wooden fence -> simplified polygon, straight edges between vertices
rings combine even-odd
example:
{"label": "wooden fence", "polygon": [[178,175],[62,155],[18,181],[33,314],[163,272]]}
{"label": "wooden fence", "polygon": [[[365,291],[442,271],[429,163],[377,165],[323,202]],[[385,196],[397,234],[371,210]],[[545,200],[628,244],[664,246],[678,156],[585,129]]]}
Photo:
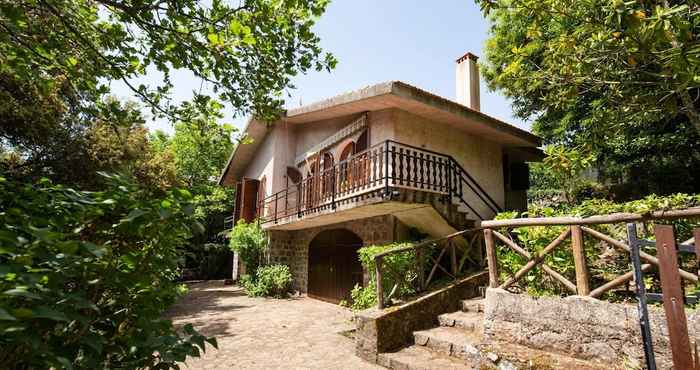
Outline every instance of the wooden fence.
{"label": "wooden fence", "polygon": [[[475,229],[470,229],[451,234],[444,237],[425,241],[404,247],[389,250],[375,255],[375,281],[377,289],[378,308],[382,309],[397,298],[406,298],[399,295],[401,288],[405,287],[415,293],[426,291],[438,276],[454,280],[466,275],[469,271],[475,267],[473,263],[474,256],[473,252],[481,250],[482,242],[482,234]],[[415,264],[411,269],[411,274],[404,271],[396,271],[387,259],[401,254],[410,254]],[[390,281],[391,286],[384,286]]]}
{"label": "wooden fence", "polygon": [[[482,221],[480,227],[483,231],[489,274],[489,286],[493,288],[507,288],[519,281],[531,270],[538,267],[573,294],[598,298],[608,291],[627,283],[633,279],[633,271],[624,273],[597,287],[590,287],[591,280],[584,250],[584,234],[606,243],[626,253],[630,253],[630,245],[589,227],[595,225],[610,224],[626,222],[640,222],[700,217],[700,207],[681,210],[660,211],[647,214],[635,214],[625,213],[578,218],[574,217],[530,218]],[[562,226],[567,227],[540,252],[532,253],[518,244],[508,233],[515,227]],[[571,281],[545,263],[545,257],[561,246],[570,238],[575,272],[575,281]],[[525,265],[502,282],[499,275],[499,264],[496,248],[498,242],[527,259]],[[646,263],[641,267],[644,271],[659,267],[659,260],[654,256],[641,251],[640,258]],[[695,283],[698,281],[698,275],[679,268],[679,273],[682,279]]]}

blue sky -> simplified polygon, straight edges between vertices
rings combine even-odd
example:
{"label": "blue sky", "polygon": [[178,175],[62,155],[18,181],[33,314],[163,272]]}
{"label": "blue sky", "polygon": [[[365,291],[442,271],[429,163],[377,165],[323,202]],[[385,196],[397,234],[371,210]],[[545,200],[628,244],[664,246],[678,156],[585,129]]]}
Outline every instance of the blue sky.
{"label": "blue sky", "polygon": [[[450,0],[430,1],[408,0],[333,0],[315,28],[324,49],[334,54],[339,61],[336,69],[329,73],[313,71],[294,79],[295,88],[287,100],[287,107],[296,107],[301,102],[307,104],[345,92],[383,81],[400,80],[450,99],[455,97],[455,59],[469,51],[481,57],[487,34],[488,24],[473,0]],[[483,112],[528,130],[528,124],[513,117],[509,101],[497,93],[489,91],[481,80],[481,108]],[[179,100],[189,99],[193,90],[199,90],[200,82],[183,71],[174,75],[174,99]],[[226,120],[241,128],[245,121],[244,117],[232,118],[233,110],[228,107]],[[165,120],[148,123],[149,128],[171,131],[170,126]],[[118,96],[129,97],[128,92],[120,86],[114,86],[114,91]]]}

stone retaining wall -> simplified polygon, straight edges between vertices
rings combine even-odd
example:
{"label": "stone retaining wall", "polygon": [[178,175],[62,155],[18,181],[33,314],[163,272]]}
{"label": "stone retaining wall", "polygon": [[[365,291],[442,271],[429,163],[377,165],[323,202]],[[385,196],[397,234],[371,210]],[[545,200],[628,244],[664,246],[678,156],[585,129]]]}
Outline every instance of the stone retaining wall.
{"label": "stone retaining wall", "polygon": [[374,308],[359,312],[356,316],[357,329],[355,334],[356,348],[356,354],[367,361],[376,362],[378,354],[398,349],[411,342],[414,331],[428,329],[438,324],[437,317],[441,314],[456,311],[460,309],[461,300],[475,297],[479,295],[479,287],[487,285],[488,281],[488,272],[480,272],[448,286],[400,306],[392,307],[381,310]]}
{"label": "stone retaining wall", "polygon": [[[486,293],[484,331],[487,338],[517,343],[539,349],[556,351],[584,359],[595,359],[617,364],[623,363],[644,364],[644,356],[636,305],[613,303],[586,297],[572,296],[564,298],[552,297],[535,298],[522,294],[513,294],[500,289],[488,289]],[[663,308],[649,306],[650,323],[656,360],[659,367],[666,369],[672,366],[667,327]],[[691,339],[697,338],[700,333],[700,314],[696,311],[687,311],[688,325]]]}

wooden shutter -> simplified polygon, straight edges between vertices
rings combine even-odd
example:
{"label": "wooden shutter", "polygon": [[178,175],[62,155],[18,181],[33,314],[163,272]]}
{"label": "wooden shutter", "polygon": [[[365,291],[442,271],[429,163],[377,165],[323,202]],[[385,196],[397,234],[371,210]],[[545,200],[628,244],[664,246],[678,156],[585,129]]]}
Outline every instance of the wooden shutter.
{"label": "wooden shutter", "polygon": [[241,198],[241,207],[240,218],[244,219],[247,222],[252,222],[256,218],[257,214],[256,210],[258,193],[259,181],[255,179],[250,179],[244,178],[242,183]]}
{"label": "wooden shutter", "polygon": [[241,183],[240,181],[236,183],[235,197],[234,212],[233,217],[234,227],[238,221],[241,217],[241,208],[242,202],[241,204],[242,196],[242,181]]}

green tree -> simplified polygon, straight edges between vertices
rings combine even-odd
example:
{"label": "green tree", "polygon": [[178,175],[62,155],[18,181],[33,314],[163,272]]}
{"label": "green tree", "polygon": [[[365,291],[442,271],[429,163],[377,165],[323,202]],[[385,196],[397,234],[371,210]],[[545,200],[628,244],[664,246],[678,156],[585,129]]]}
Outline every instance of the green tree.
{"label": "green tree", "polygon": [[234,188],[218,186],[218,178],[233,149],[236,130],[232,125],[223,122],[222,105],[210,98],[198,95],[192,102],[186,102],[180,107],[178,116],[182,119],[174,125],[174,132],[171,137],[163,132],[152,133],[150,139],[151,149],[162,155],[167,155],[173,159],[172,163],[179,183],[185,185],[193,193],[194,214],[197,220],[204,225],[205,232],[194,236],[188,241],[185,267],[195,269],[201,277],[229,277],[221,274],[230,260],[228,250],[223,242],[224,219],[232,213],[234,202]]}
{"label": "green tree", "polygon": [[[110,172],[117,172],[130,175],[142,185],[149,189],[163,191],[174,186],[181,185],[181,181],[178,177],[173,155],[171,151],[157,151],[149,141],[148,130],[140,123],[129,126],[122,125],[114,126],[106,122],[100,122],[90,127],[87,131],[87,151],[93,170],[82,174],[87,176],[95,183],[96,174],[95,170]],[[80,166],[86,166],[83,162]]]}
{"label": "green tree", "polygon": [[[128,87],[157,115],[173,115],[175,108],[169,105],[169,93],[172,87],[171,71],[185,69],[212,87],[219,99],[230,102],[241,113],[253,113],[263,118],[275,117],[282,105],[281,92],[289,86],[291,77],[312,68],[330,70],[336,63],[332,56],[321,51],[318,38],[311,30],[316,18],[324,12],[329,0],[247,0],[242,2],[181,0],[49,0],[23,1],[1,0],[0,8],[0,72],[20,81],[25,81],[41,92],[53,89],[60,82],[80,109],[87,113],[102,108],[100,97],[107,93],[112,81],[120,81]],[[160,82],[150,86],[135,82],[140,76],[162,76]]]}
{"label": "green tree", "polygon": [[[75,175],[95,176],[90,167],[72,167],[89,162],[87,128],[100,122],[131,127],[143,119],[129,106],[108,99],[112,84],[121,83],[130,88],[143,104],[140,108],[149,109],[154,115],[184,122],[195,108],[203,115],[215,103],[199,104],[197,95],[185,110],[170,103],[171,71],[186,70],[206,84],[213,93],[210,98],[230,102],[238,115],[251,113],[262,119],[272,119],[280,112],[282,91],[290,86],[291,77],[312,69],[331,69],[336,59],[320,50],[318,38],[310,30],[327,5],[327,0],[248,0],[235,4],[225,1],[202,2],[193,0],[77,0],[52,0],[22,1],[0,0],[0,149],[5,169],[13,166],[13,175],[22,173],[30,182],[47,175],[56,182],[80,185],[84,182]],[[136,84],[146,76],[153,84]]]}
{"label": "green tree", "polygon": [[[536,1],[482,0],[480,4],[486,13],[493,12],[491,19],[495,22],[494,34],[487,47],[496,49],[487,55],[491,84],[506,84],[506,80],[515,79],[517,84],[528,92],[539,91],[541,101],[551,104],[571,105],[577,101],[582,92],[592,92],[610,109],[616,108],[616,113],[636,120],[657,121],[661,118],[683,114],[692,122],[696,130],[700,133],[700,116],[697,102],[700,85],[700,43],[698,39],[700,7],[696,2],[649,1],[555,0]],[[511,32],[503,29],[508,21],[516,21]],[[507,50],[496,46],[508,46]]]}
{"label": "green tree", "polygon": [[238,253],[246,268],[246,273],[253,279],[255,279],[258,268],[261,265],[264,252],[268,245],[268,237],[266,233],[262,228],[258,222],[245,223],[245,220],[239,220],[231,231],[230,235],[229,246],[231,250]]}
{"label": "green tree", "polygon": [[[694,168],[700,165],[700,122],[697,118],[699,89],[700,45],[697,36],[700,27],[698,4],[683,2],[640,1],[633,2],[589,0],[579,1],[546,0],[536,1],[478,0],[492,24],[482,69],[490,88],[499,90],[512,99],[515,114],[521,118],[534,119],[533,130],[548,142],[583,148],[595,155],[604,176],[616,182],[650,180],[641,187],[650,191],[698,191]],[[674,165],[677,178],[688,178],[675,186],[661,186],[657,182],[667,163],[673,162],[673,156],[685,158]]]}
{"label": "green tree", "polygon": [[218,122],[223,118],[222,110],[223,106],[219,103],[206,97],[199,96],[191,103],[184,103],[180,110],[181,120],[174,125],[174,133],[169,143],[169,147],[174,153],[176,166],[179,174],[188,186],[194,186],[216,184],[222,169],[225,165],[234,147],[234,135],[237,130],[230,124]]}

